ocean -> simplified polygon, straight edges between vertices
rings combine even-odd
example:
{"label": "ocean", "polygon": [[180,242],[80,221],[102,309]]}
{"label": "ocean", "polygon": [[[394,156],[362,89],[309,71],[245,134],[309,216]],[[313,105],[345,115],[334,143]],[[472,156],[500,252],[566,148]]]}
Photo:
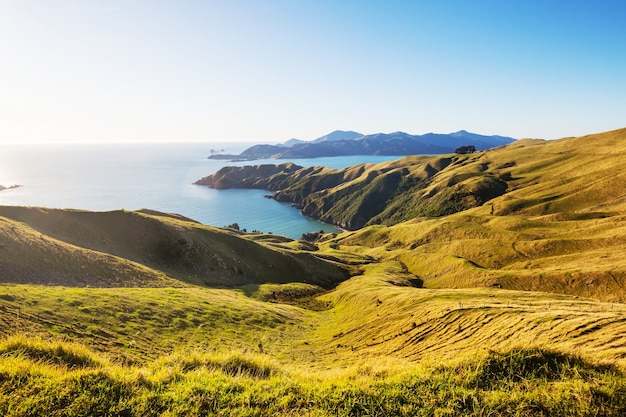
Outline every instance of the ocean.
{"label": "ocean", "polygon": [[[0,191],[0,205],[29,206],[107,211],[121,209],[134,210],[145,208],[183,215],[205,224],[219,227],[237,223],[243,229],[274,233],[297,239],[304,233],[315,231],[338,232],[336,227],[307,218],[291,205],[265,198],[270,192],[262,190],[214,190],[204,186],[192,185],[195,181],[217,171],[224,166],[287,162],[283,160],[263,160],[247,162],[230,162],[207,159],[211,149],[218,149],[230,154],[237,154],[253,144],[246,143],[143,143],[117,144],[54,144],[0,145],[0,184],[6,187],[17,184],[22,187]],[[391,156],[351,156],[309,159],[295,159],[291,161],[303,166],[322,165],[339,168],[365,162],[381,162],[399,158]]]}

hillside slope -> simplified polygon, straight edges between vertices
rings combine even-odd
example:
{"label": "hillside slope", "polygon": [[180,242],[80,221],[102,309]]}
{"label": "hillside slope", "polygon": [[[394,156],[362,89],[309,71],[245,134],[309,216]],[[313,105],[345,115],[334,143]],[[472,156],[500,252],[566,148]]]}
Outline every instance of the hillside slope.
{"label": "hillside slope", "polygon": [[328,193],[359,185],[350,181],[371,175],[371,184],[396,170],[425,183],[412,194],[417,202],[449,201],[490,178],[506,183],[503,193],[486,201],[453,208],[449,214],[374,225],[337,235],[321,235],[314,243],[208,227],[176,215],[149,211],[100,213],[0,206],[0,412],[10,416],[123,414],[128,415],[487,415],[624,415],[626,411],[626,318],[626,225],[624,171],[614,154],[623,152],[624,131],[551,142],[526,140],[505,148],[475,155],[403,160],[372,166],[363,165],[339,171],[291,166],[241,169],[239,178],[287,184],[295,178],[313,186],[328,185]]}
{"label": "hillside slope", "polygon": [[432,288],[461,288],[487,286],[520,290],[534,290],[591,297],[609,301],[626,301],[626,203],[626,172],[619,155],[626,150],[626,129],[601,134],[548,142],[524,140],[504,148],[467,157],[457,170],[442,170],[437,176],[452,181],[461,174],[458,169],[477,171],[483,166],[486,172],[506,179],[507,188],[505,193],[480,206],[439,218],[417,218],[388,227],[371,227],[337,238],[335,245],[344,245],[363,251],[363,247],[371,248],[365,252],[380,259],[392,259],[402,262],[406,269],[421,279],[424,286]]}
{"label": "hillside slope", "polygon": [[410,157],[374,165],[359,165],[341,169],[331,169],[323,167],[302,168],[289,164],[278,165],[273,169],[266,165],[251,167],[226,167],[196,183],[221,188],[235,187],[264,188],[276,192],[274,198],[293,203],[302,209],[305,215],[352,230],[374,224],[394,224],[417,217],[435,217],[450,214],[479,206],[497,197],[505,196],[492,204],[494,213],[502,215],[516,213],[543,214],[602,209],[617,204],[621,209],[626,207],[626,198],[621,190],[626,172],[622,166],[621,155],[626,149],[626,129],[600,134],[552,141],[522,140],[498,149],[466,155],[452,155],[433,157]]}
{"label": "hillside slope", "polygon": [[[276,190],[275,199],[294,202],[308,215],[358,232],[339,236],[333,244],[361,252],[365,246],[376,259],[398,259],[427,286],[432,288],[490,286],[522,290],[535,290],[580,295],[614,301],[626,301],[626,262],[623,256],[626,239],[626,171],[621,156],[626,150],[626,128],[604,133],[551,141],[525,139],[498,149],[466,155],[447,155],[436,157],[410,157],[375,165],[359,165],[339,170],[322,167],[303,168],[289,165],[225,168],[200,182],[217,187],[240,185]],[[390,227],[365,227],[370,225],[386,225]]]}
{"label": "hillside slope", "polygon": [[269,282],[304,282],[329,288],[348,277],[348,273],[342,265],[317,257],[315,253],[268,245],[243,238],[236,232],[205,226],[179,216],[147,211],[133,212],[125,211],[97,212],[2,206],[0,210],[0,225],[4,232],[0,236],[0,269],[3,273],[0,278],[4,282],[25,282],[76,286],[136,286],[173,285],[172,281],[213,286],[230,286]]}

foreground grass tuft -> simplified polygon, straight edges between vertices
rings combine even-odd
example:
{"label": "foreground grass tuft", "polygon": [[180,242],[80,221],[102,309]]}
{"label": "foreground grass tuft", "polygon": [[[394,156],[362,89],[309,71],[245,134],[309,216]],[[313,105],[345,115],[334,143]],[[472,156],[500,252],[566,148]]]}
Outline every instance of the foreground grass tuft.
{"label": "foreground grass tuft", "polygon": [[53,342],[45,341],[39,338],[28,338],[25,336],[12,336],[0,343],[0,357],[17,357],[26,359],[34,362],[54,365],[72,369],[77,368],[100,368],[107,362],[82,345],[62,342]]}
{"label": "foreground grass tuft", "polygon": [[592,364],[579,357],[570,354],[566,354],[556,351],[536,348],[532,349],[516,348],[510,351],[503,353],[492,351],[484,361],[479,363],[475,378],[476,386],[485,389],[495,389],[505,384],[516,384],[531,380],[547,382],[552,382],[561,380],[581,378],[587,380],[602,374],[619,374],[619,370],[613,366]]}
{"label": "foreground grass tuft", "polygon": [[248,353],[203,353],[196,351],[183,352],[160,358],[152,364],[151,369],[157,370],[166,367],[175,368],[184,373],[192,372],[197,370],[216,371],[220,372],[228,376],[265,379],[280,373],[280,367],[276,364],[272,362],[268,356]]}
{"label": "foreground grass tuft", "polygon": [[[494,352],[463,362],[409,369],[389,369],[385,372],[341,372],[312,374],[285,368],[268,360],[264,355],[239,353],[221,354],[194,352],[174,354],[142,367],[111,365],[100,368],[67,368],[63,365],[20,356],[3,354],[0,358],[0,414],[4,416],[60,415],[165,416],[185,415],[194,416],[253,416],[276,415],[301,416],[429,416],[433,415],[464,416],[504,416],[517,415],[584,416],[588,415],[621,416],[626,412],[626,376],[616,368],[594,364],[578,357],[551,350],[514,348],[508,351]],[[59,345],[68,351],[75,347]]]}

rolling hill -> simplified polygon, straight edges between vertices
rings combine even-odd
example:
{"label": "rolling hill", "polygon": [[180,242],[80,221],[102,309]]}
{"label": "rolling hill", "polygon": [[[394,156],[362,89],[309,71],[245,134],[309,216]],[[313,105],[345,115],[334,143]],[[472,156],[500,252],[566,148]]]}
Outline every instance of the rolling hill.
{"label": "rolling hill", "polygon": [[337,170],[321,167],[302,168],[289,163],[276,166],[260,165],[253,167],[226,167],[211,176],[199,180],[197,184],[221,188],[237,187],[264,188],[276,192],[275,199],[296,204],[306,215],[350,229],[376,224],[394,224],[420,216],[435,217],[450,214],[482,205],[487,201],[503,196],[493,203],[494,214],[550,214],[589,211],[600,205],[617,205],[622,209],[626,203],[621,192],[624,174],[620,166],[625,130],[619,130],[603,134],[552,141],[524,140],[490,151],[464,155],[446,155],[430,157],[414,156],[375,165],[359,165]]}
{"label": "rolling hill", "polygon": [[100,213],[83,211],[0,206],[0,219],[2,228],[0,257],[1,281],[72,286],[154,286],[192,284],[215,286],[229,286],[249,284],[299,282],[329,287],[348,277],[348,272],[339,264],[320,259],[313,252],[296,250],[271,245],[272,241],[285,240],[279,237],[268,236],[265,244],[261,236],[256,236],[258,241],[242,237],[240,232],[209,227],[179,216],[144,210],[138,212],[118,211]]}
{"label": "rolling hill", "polygon": [[[626,149],[626,129],[593,135],[552,141],[522,140],[498,149],[466,155],[445,155],[433,157],[409,157],[376,165],[359,165],[340,170],[321,167],[302,168],[289,163],[275,166],[227,167],[197,183],[218,188],[232,186],[256,187],[275,191],[274,199],[295,203],[306,215],[358,231],[337,238],[336,245],[366,246],[400,260],[428,286],[449,287],[495,286],[513,289],[534,290],[583,295],[613,301],[623,301],[626,284],[626,263],[621,254],[625,247],[626,172],[623,167],[621,155]],[[383,225],[391,227],[362,228],[369,225]]]}
{"label": "rolling hill", "polygon": [[322,234],[302,240],[209,227],[177,215],[144,210],[100,213],[27,207],[0,207],[0,415],[12,416],[39,415],[345,415],[548,415],[552,416],[593,415],[620,416],[626,414],[626,304],[626,192],[620,155],[626,150],[626,129],[556,141],[522,140],[500,148],[473,154],[407,158],[376,165],[361,165],[343,170],[303,168],[290,164],[226,169],[206,180],[225,186],[254,186],[272,189],[355,229],[341,234]]}

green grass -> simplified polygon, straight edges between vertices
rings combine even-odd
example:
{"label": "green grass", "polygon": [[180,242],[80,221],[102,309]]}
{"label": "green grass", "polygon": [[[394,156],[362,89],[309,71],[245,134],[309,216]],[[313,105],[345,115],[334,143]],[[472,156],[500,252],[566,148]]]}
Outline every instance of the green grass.
{"label": "green grass", "polygon": [[621,362],[626,358],[626,349],[616,336],[626,332],[625,305],[535,292],[524,292],[496,289],[432,289],[416,288],[411,276],[398,263],[367,266],[364,274],[342,283],[336,290],[316,297],[310,293],[321,289],[302,284],[248,286],[233,290],[198,288],[74,288],[16,285],[0,287],[1,330],[3,335],[24,334],[83,343],[115,360],[130,363],[143,363],[182,349],[210,349],[216,352],[241,351],[266,353],[280,362],[320,370],[327,366],[343,366],[382,358],[417,361],[435,359],[449,359],[468,352],[479,352],[486,347],[504,349],[531,341],[567,352],[581,352],[600,359]]}
{"label": "green grass", "polygon": [[[0,416],[165,415],[300,416],[444,415],[507,416],[514,415],[583,416],[626,415],[626,307],[623,303],[626,285],[626,220],[621,163],[614,155],[626,132],[618,131],[589,137],[550,142],[524,140],[498,150],[445,160],[419,156],[376,166],[380,177],[369,189],[385,195],[388,182],[399,185],[394,197],[407,197],[413,184],[431,178],[426,194],[453,187],[452,196],[497,178],[493,170],[507,178],[507,193],[477,207],[439,218],[416,218],[391,226],[375,226],[305,242],[272,235],[250,234],[208,227],[176,215],[148,211],[100,213],[0,206],[0,403]],[[365,165],[316,179],[318,185],[365,179],[373,172]],[[408,161],[422,168],[400,179],[382,175],[400,171]],[[396,207],[400,217],[410,212],[411,206]]]}
{"label": "green grass", "polygon": [[257,236],[249,236],[200,224],[177,216],[144,211],[140,212],[115,211],[100,213],[94,212],[5,206],[0,208],[0,261],[2,265],[2,282],[29,283],[69,286],[128,287],[183,286],[187,285],[234,286],[249,284],[303,282],[329,288],[350,276],[344,265],[318,258],[314,252],[262,240]]}
{"label": "green grass", "polygon": [[302,323],[307,314],[306,310],[284,305],[264,303],[246,296],[240,291],[196,288],[74,288],[18,285],[0,287],[4,297],[0,297],[0,310],[2,314],[2,324],[0,334],[9,335],[22,333],[86,343],[101,352],[106,352],[119,360],[134,362],[155,358],[181,348],[206,347],[222,351],[236,349],[257,351],[259,341],[271,342],[272,348],[285,350],[291,331]]}
{"label": "green grass", "polygon": [[18,285],[2,285],[0,300],[5,340],[0,343],[0,414],[8,416],[45,415],[129,415],[134,416],[181,415],[234,415],[249,416],[282,415],[355,416],[378,415],[619,415],[625,411],[626,381],[623,373],[626,350],[619,335],[626,333],[625,306],[579,298],[495,289],[426,289],[409,286],[411,276],[397,262],[364,266],[364,272],[318,298],[332,308],[320,311],[259,300],[272,293],[300,294],[314,289],[304,284],[248,286],[239,289],[175,288],[73,288]]}
{"label": "green grass", "polygon": [[6,358],[17,358],[21,360],[47,364],[69,369],[84,368],[102,368],[107,362],[82,345],[56,341],[57,342],[46,342],[39,338],[28,338],[25,336],[15,336],[3,340],[0,344],[0,356]]}
{"label": "green grass", "polygon": [[[368,366],[312,375],[275,364],[262,355],[236,353],[225,355],[197,352],[169,356],[142,368],[114,365],[68,370],[42,358],[36,359],[4,355],[0,357],[0,414],[9,417],[40,415],[88,416],[96,415],[155,416],[195,415],[262,416],[266,415],[305,416],[416,416],[448,415],[491,416],[529,415],[562,416],[589,415],[620,416],[626,411],[626,379],[621,371],[610,366],[595,364],[579,357],[536,348],[493,352],[468,360],[380,370]],[[77,346],[66,346],[65,350],[72,351]]]}

